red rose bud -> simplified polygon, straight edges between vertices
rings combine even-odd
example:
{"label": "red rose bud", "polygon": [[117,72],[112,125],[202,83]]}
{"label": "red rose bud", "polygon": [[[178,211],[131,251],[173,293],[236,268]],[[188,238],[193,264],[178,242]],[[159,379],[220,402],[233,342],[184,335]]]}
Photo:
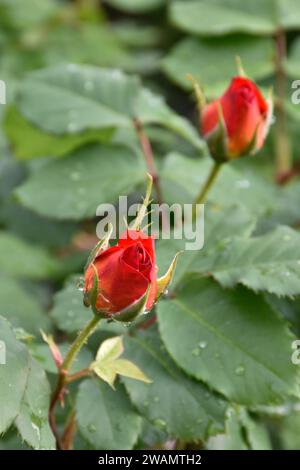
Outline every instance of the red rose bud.
{"label": "red rose bud", "polygon": [[154,238],[146,236],[142,231],[129,230],[121,236],[118,244],[101,252],[88,268],[85,274],[85,294],[88,295],[93,292],[94,281],[96,276],[98,285],[94,305],[96,312],[108,318],[113,317],[120,320],[128,321],[143,309],[150,310],[153,305],[156,298],[157,290],[157,271],[155,263],[155,253]]}
{"label": "red rose bud", "polygon": [[215,160],[224,161],[255,153],[263,146],[266,137],[271,123],[273,110],[272,99],[265,100],[258,88],[251,80],[241,76],[236,76],[232,81],[229,87],[222,97],[205,106],[202,110],[201,121],[201,127],[202,133],[208,143],[212,155]]}
{"label": "red rose bud", "polygon": [[110,226],[106,237],[98,243],[91,253],[85,269],[84,302],[85,306],[92,307],[94,314],[110,319],[112,318],[119,321],[132,321],[141,313],[150,310],[153,306],[166,291],[172,280],[176,265],[178,253],[174,258],[168,270],[164,276],[157,280],[157,269],[155,261],[155,243],[154,238],[145,234],[141,229],[141,224],[150,201],[152,186],[152,177],[148,174],[148,184],[145,198],[139,209],[138,214],[130,229],[122,234],[117,246],[109,247],[109,241],[112,231],[112,226]]}

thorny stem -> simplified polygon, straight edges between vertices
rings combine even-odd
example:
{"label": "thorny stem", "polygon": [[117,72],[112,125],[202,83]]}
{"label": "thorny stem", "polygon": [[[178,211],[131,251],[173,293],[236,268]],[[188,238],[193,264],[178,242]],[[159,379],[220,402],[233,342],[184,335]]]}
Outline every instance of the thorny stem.
{"label": "thorny stem", "polygon": [[75,373],[69,377],[68,373],[78,353],[89,337],[95,330],[101,318],[100,316],[94,316],[78,335],[69,350],[59,370],[59,374],[56,388],[53,394],[50,405],[49,412],[49,422],[54,435],[56,439],[58,449],[64,449],[64,444],[58,432],[54,413],[57,402],[62,399],[64,394],[66,385],[72,381],[87,374],[84,368],[84,375],[77,373],[77,378]]}
{"label": "thorny stem", "polygon": [[197,205],[203,204],[206,200],[207,196],[217,177],[223,164],[223,163],[214,162],[214,164],[206,181],[200,192],[196,198],[194,202],[193,213],[193,219],[195,219],[197,215]]}
{"label": "thorny stem", "polygon": [[275,35],[276,51],[276,58],[275,62],[276,70],[276,94],[278,98],[277,105],[277,116],[275,140],[276,148],[275,150],[276,154],[276,167],[277,179],[281,179],[281,176],[289,172],[291,168],[292,162],[291,148],[288,136],[287,122],[287,118],[284,106],[284,102],[286,95],[287,79],[284,68],[284,61],[286,57],[286,37],[284,31],[280,27]]}
{"label": "thorny stem", "polygon": [[149,140],[143,129],[142,123],[138,119],[134,119],[133,123],[138,137],[140,142],[140,143],[146,163],[149,174],[153,177],[153,183],[156,191],[157,199],[158,204],[162,204],[163,201],[161,188],[158,174],[156,168],[152,148]]}

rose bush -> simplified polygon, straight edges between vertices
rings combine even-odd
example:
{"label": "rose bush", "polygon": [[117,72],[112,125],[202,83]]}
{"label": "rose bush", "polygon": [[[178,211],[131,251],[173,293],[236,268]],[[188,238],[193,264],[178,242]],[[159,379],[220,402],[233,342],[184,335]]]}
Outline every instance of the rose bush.
{"label": "rose bush", "polygon": [[[102,1],[0,0],[0,449],[126,450],[131,449],[299,449],[299,307],[300,303],[299,112],[298,100],[300,11],[298,1],[251,0],[247,2],[199,0],[108,0]],[[153,221],[152,204],[158,204],[161,221],[169,221],[153,238],[146,227]],[[107,208],[116,214],[111,226],[105,225]],[[126,195],[129,208],[138,206],[138,214],[123,209],[124,199]],[[202,215],[204,219],[204,246],[198,250],[202,240]]]}

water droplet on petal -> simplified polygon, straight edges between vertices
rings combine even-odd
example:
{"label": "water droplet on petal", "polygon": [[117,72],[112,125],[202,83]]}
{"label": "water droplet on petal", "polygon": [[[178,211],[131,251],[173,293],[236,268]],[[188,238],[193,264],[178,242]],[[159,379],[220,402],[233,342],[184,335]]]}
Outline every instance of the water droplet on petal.
{"label": "water droplet on petal", "polygon": [[76,286],[79,291],[83,292],[84,290],[84,278],[80,278]]}

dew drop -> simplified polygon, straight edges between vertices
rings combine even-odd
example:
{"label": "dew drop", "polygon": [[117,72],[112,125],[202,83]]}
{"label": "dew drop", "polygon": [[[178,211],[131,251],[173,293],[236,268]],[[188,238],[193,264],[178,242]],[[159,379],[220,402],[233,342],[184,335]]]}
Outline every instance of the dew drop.
{"label": "dew drop", "polygon": [[208,344],[207,343],[206,341],[200,341],[199,344],[200,349],[202,349],[202,350],[206,348]]}
{"label": "dew drop", "polygon": [[70,179],[73,181],[78,181],[80,178],[80,173],[76,171],[74,171],[70,173]]}
{"label": "dew drop", "polygon": [[154,421],[154,425],[160,428],[160,429],[164,429],[166,427],[166,423],[165,420],[159,418]]}
{"label": "dew drop", "polygon": [[248,189],[250,187],[250,183],[249,181],[245,179],[246,180],[240,180],[236,181],[236,188],[241,189]]}
{"label": "dew drop", "polygon": [[94,433],[96,430],[96,426],[92,423],[90,423],[87,428],[89,432]]}
{"label": "dew drop", "polygon": [[245,368],[241,363],[235,370],[236,375],[239,375],[240,376],[244,374],[245,372]]}

